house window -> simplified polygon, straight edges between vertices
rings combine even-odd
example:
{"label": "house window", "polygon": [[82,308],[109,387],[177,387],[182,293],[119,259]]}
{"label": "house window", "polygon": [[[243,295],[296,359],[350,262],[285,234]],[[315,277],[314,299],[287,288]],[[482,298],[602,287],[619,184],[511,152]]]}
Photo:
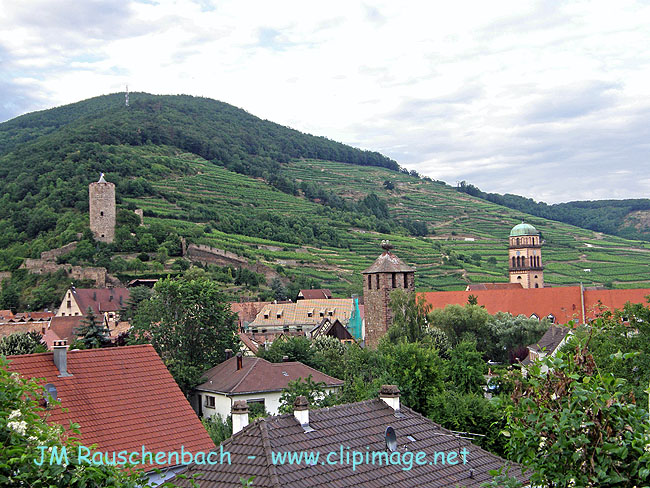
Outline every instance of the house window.
{"label": "house window", "polygon": [[308,311],[307,314],[308,317],[312,317],[313,315],[313,309],[312,311]]}
{"label": "house window", "polygon": [[535,319],[539,320],[539,318],[534,312],[530,317],[531,319]]}
{"label": "house window", "polygon": [[268,319],[269,318],[269,314],[270,313],[266,312],[264,314],[264,319]]}
{"label": "house window", "polygon": [[209,408],[214,409],[215,407],[215,398],[214,396],[206,395],[205,398],[205,405],[204,403],[205,408]]}
{"label": "house window", "polygon": [[552,314],[550,314],[546,317],[549,319],[551,323],[555,323],[555,316]]}
{"label": "house window", "polygon": [[71,300],[68,300],[67,303],[67,308],[71,308]]}

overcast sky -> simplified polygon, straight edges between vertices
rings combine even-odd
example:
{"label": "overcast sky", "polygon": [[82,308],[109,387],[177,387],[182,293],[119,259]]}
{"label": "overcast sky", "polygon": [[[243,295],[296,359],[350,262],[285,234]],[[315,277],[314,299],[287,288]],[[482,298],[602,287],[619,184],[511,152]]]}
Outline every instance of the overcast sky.
{"label": "overcast sky", "polygon": [[159,94],[189,94],[209,97],[241,107],[254,115],[304,131],[388,155],[407,168],[452,184],[463,179],[486,191],[520,194],[551,203],[573,200],[650,197],[650,2],[531,2],[521,1],[388,2],[236,1],[2,0],[0,10],[0,122],[25,113],[126,89]]}

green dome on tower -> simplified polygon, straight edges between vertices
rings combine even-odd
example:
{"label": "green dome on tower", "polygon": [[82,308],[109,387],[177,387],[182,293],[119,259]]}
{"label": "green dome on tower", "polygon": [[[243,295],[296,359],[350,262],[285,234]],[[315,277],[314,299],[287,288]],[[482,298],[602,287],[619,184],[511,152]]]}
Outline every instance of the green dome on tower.
{"label": "green dome on tower", "polygon": [[523,222],[513,227],[510,233],[510,237],[527,236],[539,235],[539,232],[535,228],[535,227],[529,224]]}

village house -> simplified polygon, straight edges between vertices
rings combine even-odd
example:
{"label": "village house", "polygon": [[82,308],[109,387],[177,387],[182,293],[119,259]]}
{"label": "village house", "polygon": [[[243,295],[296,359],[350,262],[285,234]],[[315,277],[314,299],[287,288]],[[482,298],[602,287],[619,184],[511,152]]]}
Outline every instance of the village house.
{"label": "village house", "polygon": [[[320,409],[310,410],[305,396],[296,398],[293,413],[257,419],[249,425],[248,408],[245,402],[235,402],[232,409],[233,425],[233,436],[222,444],[223,449],[231,453],[231,463],[211,466],[191,465],[182,473],[189,477],[196,475],[201,488],[241,488],[241,480],[254,476],[254,487],[296,487],[308,488],[357,486],[367,488],[393,487],[400,488],[425,487],[441,488],[454,487],[476,488],[493,479],[489,471],[503,468],[508,462],[471,443],[463,434],[448,430],[401,404],[397,387],[386,384],[377,399]],[[300,462],[277,462],[277,453],[318,453],[318,460]],[[515,464],[508,473],[526,484],[529,478]],[[190,486],[189,480],[173,479],[179,486]],[[421,465],[414,462],[419,454]]]}
{"label": "village house", "polygon": [[290,362],[272,363],[264,359],[255,357],[246,357],[239,354],[230,358],[204,373],[205,382],[195,388],[195,404],[198,408],[199,416],[203,418],[219,415],[224,418],[230,415],[233,404],[238,400],[243,400],[250,404],[255,403],[263,405],[266,411],[272,415],[276,415],[280,406],[280,399],[282,392],[290,382],[301,378],[305,381],[310,375],[314,382],[324,382],[326,394],[335,391],[343,385],[343,381],[327,375],[299,362]]}
{"label": "village house", "polygon": [[352,334],[362,334],[362,319],[357,298],[347,299],[305,299],[292,303],[275,303],[267,304],[257,315],[254,321],[244,328],[247,333],[251,334],[254,339],[259,336],[263,336],[268,340],[272,340],[281,334],[290,335],[309,335],[313,329],[320,325],[324,318],[328,318],[333,321],[337,320],[349,329]]}
{"label": "village house", "polygon": [[125,306],[130,296],[130,292],[128,288],[109,288],[87,289],[79,289],[72,286],[65,294],[57,313],[56,317],[77,316],[86,316],[89,307],[96,316],[104,319],[106,324],[109,328],[113,328],[119,320],[119,313]]}
{"label": "village house", "polygon": [[[113,348],[69,351],[65,341],[54,343],[54,351],[49,353],[10,356],[9,369],[27,378],[34,378],[47,387],[61,403],[61,407],[48,409],[48,421],[68,426],[70,421],[79,423],[81,432],[81,442],[86,446],[97,444],[97,450],[104,452],[141,452],[145,445],[147,451],[181,452],[181,447],[193,453],[211,451],[215,446],[192,408],[151,344]],[[146,464],[138,466],[148,472],[150,483],[157,484],[180,469],[180,463],[169,462],[159,465]],[[161,476],[154,472],[152,468],[162,468]]]}

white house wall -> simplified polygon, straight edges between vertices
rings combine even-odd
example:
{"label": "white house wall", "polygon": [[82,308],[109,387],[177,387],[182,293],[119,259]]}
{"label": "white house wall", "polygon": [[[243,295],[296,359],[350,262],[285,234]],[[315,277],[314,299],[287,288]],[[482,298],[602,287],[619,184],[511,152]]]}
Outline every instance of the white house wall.
{"label": "white house wall", "polygon": [[[280,400],[282,391],[233,395],[232,397],[228,397],[222,394],[216,393],[210,393],[202,391],[200,393],[201,397],[203,417],[207,418],[215,415],[219,415],[224,418],[228,417],[231,413],[232,404],[238,400],[242,400],[247,401],[264,399],[264,406],[267,412],[271,415],[279,415]],[[206,407],[206,396],[213,396],[215,399],[215,409]],[[326,394],[334,392],[337,388],[325,388]]]}

